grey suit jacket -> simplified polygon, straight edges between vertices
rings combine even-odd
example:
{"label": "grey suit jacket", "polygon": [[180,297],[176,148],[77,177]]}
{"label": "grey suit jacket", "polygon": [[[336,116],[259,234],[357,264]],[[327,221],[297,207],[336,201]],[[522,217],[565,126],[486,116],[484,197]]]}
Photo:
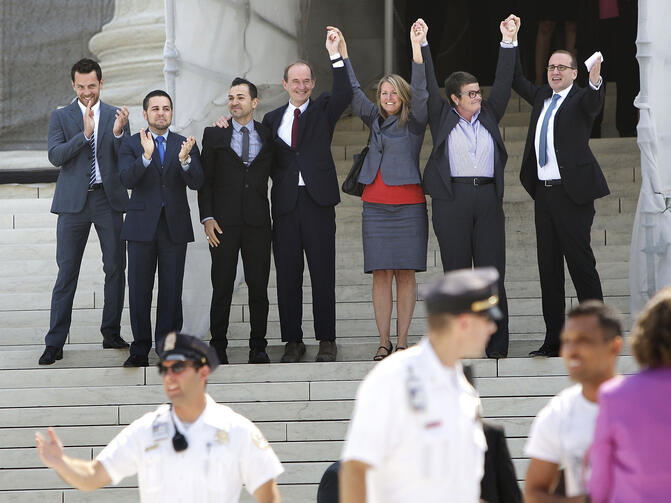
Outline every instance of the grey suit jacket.
{"label": "grey suit jacket", "polygon": [[[50,118],[48,138],[48,158],[53,165],[61,168],[57,182],[51,209],[51,213],[78,213],[82,210],[86,201],[91,168],[90,147],[83,133],[83,116],[76,99],[70,105],[53,111]],[[117,163],[119,147],[123,137],[118,139],[113,135],[113,126],[117,109],[101,101],[97,143],[97,157],[103,184],[103,189],[113,210],[121,212],[127,210],[128,198],[127,190],[121,184]],[[131,135],[128,123],[124,130],[124,135]]]}
{"label": "grey suit jacket", "polygon": [[[423,184],[425,193],[430,194],[432,198],[450,200],[454,198],[449,160],[446,150],[446,143],[450,133],[458,124],[458,117],[449,101],[442,98],[436,78],[429,46],[421,47],[427,75],[429,125],[433,139],[433,149],[425,169]],[[504,188],[504,176],[503,172],[508,156],[498,125],[505,112],[510,96],[515,66],[516,48],[500,48],[494,84],[488,98],[482,102],[479,120],[492,137],[494,142],[494,178],[497,196],[502,200]]]}
{"label": "grey suit jacket", "polygon": [[426,73],[423,64],[412,63],[411,94],[411,109],[409,119],[402,127],[398,122],[398,115],[388,117],[380,124],[381,115],[376,104],[372,103],[361,89],[349,59],[344,59],[353,91],[352,104],[352,112],[361,118],[371,131],[369,150],[367,154],[358,179],[359,183],[372,184],[380,169],[384,183],[393,186],[422,183],[419,167],[419,156],[425,133],[428,119],[427,104]]}

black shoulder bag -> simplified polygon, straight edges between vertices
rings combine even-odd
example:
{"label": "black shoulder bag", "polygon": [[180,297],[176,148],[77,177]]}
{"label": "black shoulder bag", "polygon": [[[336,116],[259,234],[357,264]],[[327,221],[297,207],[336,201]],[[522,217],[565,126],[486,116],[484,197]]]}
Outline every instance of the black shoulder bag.
{"label": "black shoulder bag", "polygon": [[342,185],[342,191],[347,194],[360,197],[363,193],[366,184],[359,183],[358,180],[365,158],[368,152],[372,130],[368,138],[367,145],[363,148],[361,152],[353,156],[353,163],[349,172]]}

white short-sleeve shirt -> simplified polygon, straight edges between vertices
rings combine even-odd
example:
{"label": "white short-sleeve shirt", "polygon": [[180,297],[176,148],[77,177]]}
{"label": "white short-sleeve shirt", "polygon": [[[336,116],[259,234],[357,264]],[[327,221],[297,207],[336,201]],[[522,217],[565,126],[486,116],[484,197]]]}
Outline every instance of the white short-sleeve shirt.
{"label": "white short-sleeve shirt", "polygon": [[367,472],[367,502],[372,503],[445,502],[478,503],[480,493],[480,481],[483,474],[486,443],[479,417],[479,399],[477,393],[464,377],[461,365],[449,368],[442,365],[428,340],[424,339],[421,343],[405,351],[395,354],[378,364],[363,381],[358,391],[354,410],[342,456],[342,461],[357,460],[372,466]]}
{"label": "white short-sleeve shirt", "polygon": [[215,403],[207,394],[207,405],[200,417],[186,429],[178,422],[178,429],[188,440],[188,449],[176,453],[172,444],[174,429],[169,405],[163,405],[135,421],[115,437],[97,457],[115,485],[124,478],[138,473],[141,502],[192,501],[218,503],[238,502],[242,486],[252,495],[261,485],[283,473],[283,468],[264,436],[252,422],[223,405]]}
{"label": "white short-sleeve shirt", "polygon": [[550,401],[539,413],[532,423],[531,432],[525,448],[525,456],[556,464],[565,471],[566,491],[567,496],[576,496],[586,494],[587,490],[585,482],[585,456],[593,440],[596,420],[598,412],[598,405],[586,399],[582,392],[582,385],[577,384],[564,390],[554,397]]}

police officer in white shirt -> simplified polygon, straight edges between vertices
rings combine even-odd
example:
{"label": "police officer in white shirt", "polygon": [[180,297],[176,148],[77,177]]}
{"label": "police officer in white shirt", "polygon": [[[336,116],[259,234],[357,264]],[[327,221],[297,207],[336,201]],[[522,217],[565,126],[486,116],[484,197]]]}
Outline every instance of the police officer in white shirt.
{"label": "police officer in white shirt", "polygon": [[340,473],[340,501],[346,503],[406,503],[414,501],[424,503],[441,502],[478,503],[486,443],[479,417],[480,401],[477,393],[464,376],[460,359],[482,356],[490,336],[497,329],[494,320],[500,317],[497,288],[498,272],[490,267],[448,272],[442,279],[420,290],[428,313],[428,336],[411,349],[396,353],[376,366],[364,380],[358,390],[355,407],[342,456],[343,462]]}
{"label": "police officer in white shirt", "polygon": [[50,427],[48,440],[36,432],[37,448],[43,463],[54,470],[70,485],[81,490],[92,491],[137,473],[141,502],[193,501],[219,503],[238,502],[242,486],[260,503],[280,503],[280,498],[275,479],[284,469],[263,435],[254,424],[228,407],[216,403],[205,391],[208,376],[219,363],[213,348],[195,337],[172,332],[160,341],[157,349],[160,356],[159,372],[163,377],[163,385],[170,402],[136,420],[113,439],[92,462],[65,456],[61,442]]}
{"label": "police officer in white shirt", "polygon": [[[531,460],[527,471],[524,491],[526,503],[566,502],[581,503],[589,502],[586,483],[586,454],[592,443],[598,410],[597,392],[600,385],[615,376],[617,357],[623,345],[621,321],[617,311],[599,301],[590,299],[570,310],[560,337],[562,357],[572,380],[578,383],[557,394],[539,413],[533,422],[525,453]],[[560,470],[564,471],[565,497],[552,494]]]}

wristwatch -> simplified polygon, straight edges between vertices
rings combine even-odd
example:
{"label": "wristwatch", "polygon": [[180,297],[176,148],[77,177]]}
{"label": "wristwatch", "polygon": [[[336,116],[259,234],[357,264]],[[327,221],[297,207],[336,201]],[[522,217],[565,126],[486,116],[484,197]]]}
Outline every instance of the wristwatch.
{"label": "wristwatch", "polygon": [[184,162],[180,161],[181,165],[184,166],[189,165],[191,162],[191,157],[190,154]]}

